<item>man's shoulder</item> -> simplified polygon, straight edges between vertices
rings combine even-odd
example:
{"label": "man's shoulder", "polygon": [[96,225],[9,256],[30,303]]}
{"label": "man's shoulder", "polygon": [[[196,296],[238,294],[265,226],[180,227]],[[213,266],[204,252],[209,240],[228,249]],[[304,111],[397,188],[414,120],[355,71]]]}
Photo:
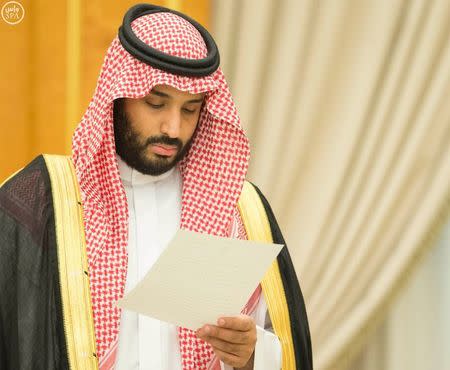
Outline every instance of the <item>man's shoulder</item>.
{"label": "man's shoulder", "polygon": [[253,182],[248,180],[245,180],[243,186],[240,196],[239,201],[241,202],[245,201],[250,202],[258,201],[260,200],[264,203],[268,203],[267,199],[264,194],[262,190]]}
{"label": "man's shoulder", "polygon": [[5,212],[13,215],[19,211],[27,213],[32,213],[38,210],[37,204],[43,204],[48,202],[48,199],[51,195],[51,187],[43,155],[39,155],[23,168],[7,179],[0,187],[0,209]]}
{"label": "man's shoulder", "polygon": [[276,222],[272,209],[269,202],[259,187],[252,182],[246,180],[243,185],[243,186],[238,202],[238,208],[240,211],[241,217],[246,215],[253,218],[258,218],[262,217],[267,218],[270,223]]}
{"label": "man's shoulder", "polygon": [[45,174],[45,161],[43,155],[39,155],[35,158],[25,166],[12,174],[0,183],[0,192],[6,192],[13,187],[24,186],[28,187],[29,186],[34,187],[39,184],[39,182]]}
{"label": "man's shoulder", "polygon": [[268,220],[271,228],[278,228],[278,224],[275,215],[268,199],[264,194],[262,190],[254,183],[246,180],[244,183],[239,199],[238,203],[238,207],[240,210],[241,216],[246,214],[254,218],[258,218],[262,217]]}

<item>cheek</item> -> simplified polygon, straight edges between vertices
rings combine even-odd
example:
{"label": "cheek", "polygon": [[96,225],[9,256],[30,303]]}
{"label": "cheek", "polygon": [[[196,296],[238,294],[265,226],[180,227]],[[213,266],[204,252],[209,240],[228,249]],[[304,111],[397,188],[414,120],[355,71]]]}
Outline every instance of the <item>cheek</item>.
{"label": "cheek", "polygon": [[135,132],[139,133],[139,135],[147,137],[154,135],[159,133],[159,127],[155,118],[148,114],[143,113],[135,117],[131,124]]}
{"label": "cheek", "polygon": [[198,122],[198,118],[196,118],[194,119],[185,121],[183,125],[183,141],[186,142],[190,140],[194,133],[196,129]]}

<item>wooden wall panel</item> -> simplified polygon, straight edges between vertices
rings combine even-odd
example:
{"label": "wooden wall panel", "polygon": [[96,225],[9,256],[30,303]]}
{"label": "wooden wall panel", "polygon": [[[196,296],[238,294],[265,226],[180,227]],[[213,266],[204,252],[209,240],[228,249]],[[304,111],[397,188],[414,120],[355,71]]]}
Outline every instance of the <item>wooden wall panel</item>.
{"label": "wooden wall panel", "polygon": [[[32,68],[30,60],[32,60],[31,41],[32,17],[26,11],[26,15],[21,23],[14,25],[9,25],[0,18],[0,43],[2,50],[0,61],[0,175],[0,181],[10,172],[26,163],[30,155],[31,135],[30,127],[32,92],[30,86]],[[25,9],[29,8],[29,2],[23,2]]]}
{"label": "wooden wall panel", "polygon": [[31,8],[29,12],[33,20],[31,39],[32,58],[31,63],[32,73],[30,85],[33,96],[32,101],[30,122],[31,138],[30,156],[34,157],[41,153],[66,153],[65,132],[65,114],[67,107],[67,81],[66,58],[67,31],[66,26],[68,14],[65,1],[51,2],[47,0],[30,1]]}
{"label": "wooden wall panel", "polygon": [[59,153],[65,150],[63,121],[65,105],[65,21],[66,13],[65,2],[51,2],[46,0],[20,1],[25,10],[25,17],[21,23],[14,25],[8,25],[0,17],[0,43],[3,49],[0,63],[0,181],[4,180],[9,174],[22,167],[41,152]]}

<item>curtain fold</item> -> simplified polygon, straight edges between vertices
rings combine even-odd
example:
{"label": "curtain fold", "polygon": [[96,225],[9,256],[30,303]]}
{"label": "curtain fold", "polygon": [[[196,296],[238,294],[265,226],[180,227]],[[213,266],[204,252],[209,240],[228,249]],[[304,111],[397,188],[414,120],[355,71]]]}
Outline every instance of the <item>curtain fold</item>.
{"label": "curtain fold", "polygon": [[302,286],[310,318],[315,361],[317,369],[340,369],[364,342],[367,333],[381,320],[393,298],[431,244],[450,209],[450,104],[450,3],[446,0],[318,1],[310,0],[277,2],[269,0],[222,1],[214,0],[212,28],[222,52],[223,68],[229,81],[244,125],[250,137],[252,155],[249,176],[267,195],[283,227]]}
{"label": "curtain fold", "polygon": [[445,370],[450,368],[450,353],[447,346],[450,341],[450,292],[448,288],[448,281],[450,281],[450,271],[448,267],[450,263],[450,217],[436,245],[426,254],[423,262],[394,301],[387,317],[370,337],[364,349],[345,370],[396,370],[400,369],[417,370],[429,369],[438,370]]}

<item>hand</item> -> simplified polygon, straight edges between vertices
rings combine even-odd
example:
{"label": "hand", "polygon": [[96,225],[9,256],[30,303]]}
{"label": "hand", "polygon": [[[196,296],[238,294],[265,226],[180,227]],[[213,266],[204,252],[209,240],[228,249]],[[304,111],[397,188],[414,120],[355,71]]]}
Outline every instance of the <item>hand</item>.
{"label": "hand", "polygon": [[197,336],[211,345],[218,358],[225,363],[236,368],[240,368],[245,367],[253,370],[253,356],[256,343],[256,326],[254,320],[250,316],[244,315],[219,318],[217,326],[208,324],[197,330]]}

